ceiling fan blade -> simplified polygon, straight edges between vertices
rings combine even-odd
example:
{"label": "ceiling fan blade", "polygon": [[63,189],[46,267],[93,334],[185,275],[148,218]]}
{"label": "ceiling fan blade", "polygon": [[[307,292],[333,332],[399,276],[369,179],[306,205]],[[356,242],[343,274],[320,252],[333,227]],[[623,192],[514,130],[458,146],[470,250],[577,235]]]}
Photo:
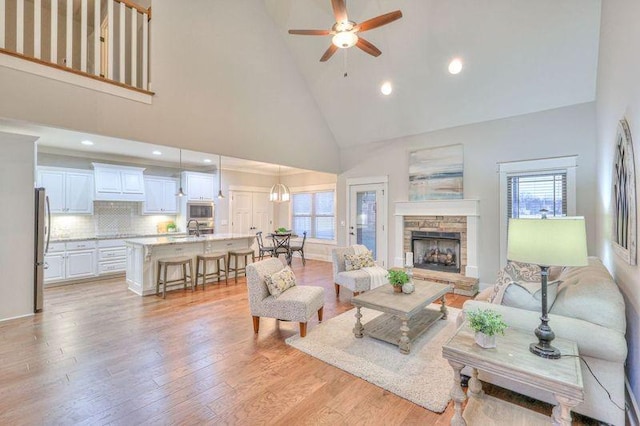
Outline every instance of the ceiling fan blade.
{"label": "ceiling fan blade", "polygon": [[331,2],[335,18],[337,23],[346,22],[348,21],[347,12],[346,7],[345,0],[331,0]]}
{"label": "ceiling fan blade", "polygon": [[289,30],[288,32],[289,34],[300,35],[317,35],[322,36],[331,34],[331,30]]}
{"label": "ceiling fan blade", "polygon": [[328,49],[327,49],[323,55],[320,60],[320,62],[324,62],[331,58],[333,55],[338,49],[338,47],[333,44],[331,44]]}
{"label": "ceiling fan blade", "polygon": [[387,24],[399,19],[403,16],[401,11],[397,10],[368,20],[361,23],[356,26],[356,31],[362,32],[376,28]]}
{"label": "ceiling fan blade", "polygon": [[382,52],[376,47],[372,44],[366,40],[360,37],[359,36],[356,46],[365,52],[375,57],[378,57]]}

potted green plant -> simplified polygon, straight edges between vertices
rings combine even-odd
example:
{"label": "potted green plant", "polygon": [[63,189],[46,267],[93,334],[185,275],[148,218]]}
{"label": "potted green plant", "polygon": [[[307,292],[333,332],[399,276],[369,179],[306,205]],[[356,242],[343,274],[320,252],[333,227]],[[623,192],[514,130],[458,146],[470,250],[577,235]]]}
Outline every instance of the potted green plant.
{"label": "potted green plant", "polygon": [[479,309],[475,311],[470,311],[467,313],[469,325],[475,332],[475,342],[480,346],[484,348],[492,348],[496,347],[496,334],[500,333],[504,335],[504,331],[508,326],[503,320],[501,314],[489,309]]}
{"label": "potted green plant", "polygon": [[409,282],[409,277],[405,271],[399,270],[390,270],[388,273],[388,277],[389,283],[394,287],[394,292],[401,293],[403,285]]}
{"label": "potted green plant", "polygon": [[280,234],[288,233],[289,232],[286,228],[282,227],[278,227],[280,228],[277,228],[275,233]]}
{"label": "potted green plant", "polygon": [[177,228],[176,229],[176,224],[173,222],[167,224],[167,232],[176,232]]}

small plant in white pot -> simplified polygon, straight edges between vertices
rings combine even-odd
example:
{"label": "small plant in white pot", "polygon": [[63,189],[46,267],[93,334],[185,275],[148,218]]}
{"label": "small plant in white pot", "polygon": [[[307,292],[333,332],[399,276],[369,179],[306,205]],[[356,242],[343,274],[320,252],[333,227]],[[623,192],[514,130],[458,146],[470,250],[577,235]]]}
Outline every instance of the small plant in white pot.
{"label": "small plant in white pot", "polygon": [[501,315],[493,310],[487,309],[486,310],[478,309],[478,310],[468,312],[469,325],[475,332],[475,342],[480,346],[484,348],[492,348],[496,347],[496,334],[500,333],[504,335],[504,331],[508,326],[503,320]]}

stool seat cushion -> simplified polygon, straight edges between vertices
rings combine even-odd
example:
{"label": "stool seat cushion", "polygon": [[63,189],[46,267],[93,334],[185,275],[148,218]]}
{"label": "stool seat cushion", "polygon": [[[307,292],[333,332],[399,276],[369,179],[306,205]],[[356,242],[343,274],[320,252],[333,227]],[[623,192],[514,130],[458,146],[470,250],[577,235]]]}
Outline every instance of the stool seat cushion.
{"label": "stool seat cushion", "polygon": [[249,255],[253,253],[254,253],[253,249],[249,248],[245,249],[241,249],[231,250],[229,252],[230,255]]}
{"label": "stool seat cushion", "polygon": [[213,260],[226,257],[226,253],[222,252],[213,252],[215,253],[201,254],[197,255],[197,258],[200,259]]}
{"label": "stool seat cushion", "polygon": [[174,264],[183,264],[187,263],[192,260],[192,258],[187,256],[182,257],[164,258],[158,260],[159,263]]}

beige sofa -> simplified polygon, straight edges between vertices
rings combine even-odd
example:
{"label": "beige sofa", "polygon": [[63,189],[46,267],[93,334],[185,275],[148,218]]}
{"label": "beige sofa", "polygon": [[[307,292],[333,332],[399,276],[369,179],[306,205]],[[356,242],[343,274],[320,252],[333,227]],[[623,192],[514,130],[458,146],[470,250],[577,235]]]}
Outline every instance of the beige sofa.
{"label": "beige sofa", "polygon": [[[561,281],[558,287],[556,299],[549,309],[550,325],[557,336],[577,341],[580,354],[589,365],[602,384],[611,394],[612,399],[618,406],[623,407],[625,403],[624,380],[624,364],[627,356],[625,306],[623,298],[615,282],[599,259],[590,256],[588,267],[565,267],[556,278]],[[582,361],[582,372],[585,394],[585,399],[583,403],[575,407],[574,411],[607,423],[623,426],[625,422],[625,412],[613,404]],[[502,314],[508,326],[532,331],[532,342],[536,340],[533,331],[539,324],[540,312],[489,303],[487,299],[493,289],[487,289],[474,300],[464,302],[463,311],[490,308]],[[548,393],[488,374],[479,373],[481,379],[497,385],[550,403],[554,402],[553,396]],[[457,321],[462,322],[465,316],[460,315]]]}

